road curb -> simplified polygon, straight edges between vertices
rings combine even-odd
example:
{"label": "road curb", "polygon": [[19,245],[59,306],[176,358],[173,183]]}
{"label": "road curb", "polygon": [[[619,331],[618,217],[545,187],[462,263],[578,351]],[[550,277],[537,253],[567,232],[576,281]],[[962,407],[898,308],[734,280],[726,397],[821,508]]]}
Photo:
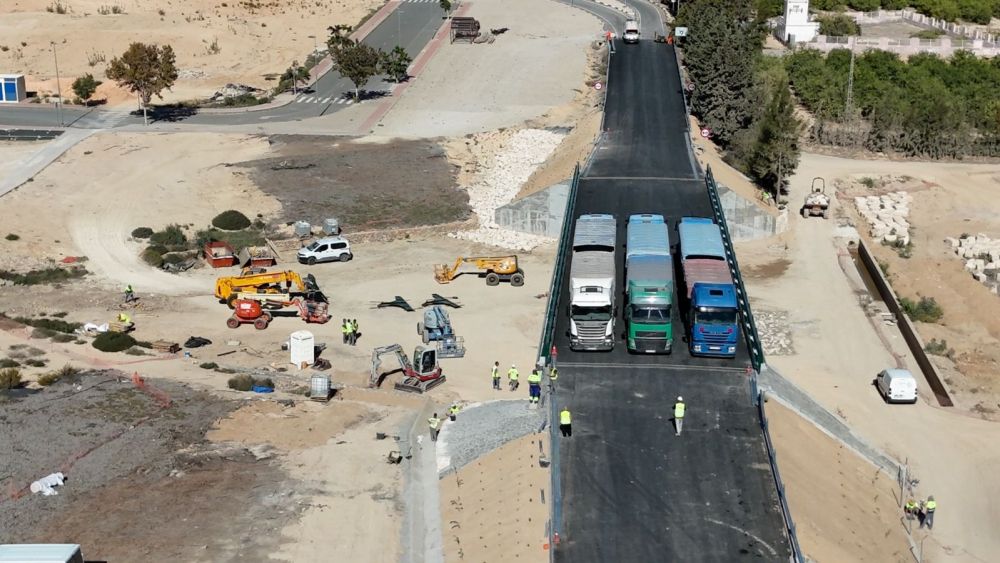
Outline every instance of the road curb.
{"label": "road curb", "polygon": [[[389,112],[405,91],[412,83],[440,47],[444,38],[449,36],[450,20],[446,19],[432,38],[416,57],[408,69],[409,79],[395,88],[391,97],[381,104],[357,129],[357,134],[363,135],[369,134],[374,126]],[[459,9],[452,13],[452,17],[464,15],[472,4],[463,2]]]}

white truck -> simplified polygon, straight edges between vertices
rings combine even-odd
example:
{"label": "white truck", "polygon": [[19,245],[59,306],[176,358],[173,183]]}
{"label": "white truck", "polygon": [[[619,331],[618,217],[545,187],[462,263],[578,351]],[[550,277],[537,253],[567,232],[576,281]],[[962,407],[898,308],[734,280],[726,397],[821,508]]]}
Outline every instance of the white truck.
{"label": "white truck", "polygon": [[638,43],[640,36],[639,23],[636,21],[631,19],[625,22],[623,35],[622,38],[624,43]]}
{"label": "white truck", "polygon": [[597,351],[613,349],[614,343],[615,302],[616,296],[615,284],[616,276],[617,222],[614,216],[607,214],[581,215],[576,221],[570,272],[571,301],[569,306],[570,326],[569,333],[571,350]]}

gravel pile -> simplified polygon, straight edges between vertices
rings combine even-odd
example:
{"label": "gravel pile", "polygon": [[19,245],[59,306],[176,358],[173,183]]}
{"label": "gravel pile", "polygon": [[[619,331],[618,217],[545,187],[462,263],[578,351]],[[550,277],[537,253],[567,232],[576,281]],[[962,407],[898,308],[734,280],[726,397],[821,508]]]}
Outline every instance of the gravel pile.
{"label": "gravel pile", "polygon": [[464,409],[459,413],[456,422],[445,421],[437,443],[439,477],[459,468],[513,440],[540,430],[548,412],[547,406],[529,407],[526,388],[522,393],[526,396],[517,400],[502,400],[475,404]]}
{"label": "gravel pile", "polygon": [[754,309],[754,318],[765,355],[774,356],[791,355],[795,353],[793,345],[791,327],[787,312],[781,311],[760,310]]}
{"label": "gravel pile", "polygon": [[475,230],[452,233],[448,236],[496,246],[520,250],[530,250],[551,240],[546,237],[517,232],[499,227],[495,221],[496,210],[514,200],[520,189],[539,165],[545,162],[563,139],[564,134],[538,129],[525,129],[514,134],[506,145],[486,165],[477,182],[468,188],[470,206],[479,219],[479,227]]}

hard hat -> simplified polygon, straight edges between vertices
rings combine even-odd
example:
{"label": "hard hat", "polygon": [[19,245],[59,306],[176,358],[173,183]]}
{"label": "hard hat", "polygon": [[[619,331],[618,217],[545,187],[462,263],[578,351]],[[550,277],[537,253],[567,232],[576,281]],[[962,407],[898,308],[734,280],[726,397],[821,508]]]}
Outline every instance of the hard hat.
{"label": "hard hat", "polygon": [[516,366],[516,365],[512,363],[511,366],[513,368],[517,367]]}
{"label": "hard hat", "polygon": [[678,396],[677,399],[677,401],[683,401],[683,398],[680,396]]}

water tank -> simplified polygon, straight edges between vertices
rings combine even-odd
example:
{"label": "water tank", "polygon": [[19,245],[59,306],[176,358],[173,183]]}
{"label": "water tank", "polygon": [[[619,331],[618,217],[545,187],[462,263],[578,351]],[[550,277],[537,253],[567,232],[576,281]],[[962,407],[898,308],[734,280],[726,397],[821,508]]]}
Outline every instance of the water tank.
{"label": "water tank", "polygon": [[331,383],[329,377],[324,375],[313,375],[310,380],[310,390],[309,397],[313,399],[325,400],[329,398],[330,394]]}
{"label": "water tank", "polygon": [[314,349],[315,340],[312,333],[306,330],[302,330],[291,333],[289,344],[290,354],[290,363],[300,368],[304,366],[310,366],[315,362]]}
{"label": "water tank", "polygon": [[323,226],[323,230],[326,235],[340,235],[341,230],[338,218],[328,218],[324,220]]}
{"label": "water tank", "polygon": [[294,226],[295,234],[300,237],[305,237],[311,235],[312,228],[310,223],[306,221],[297,221]]}

